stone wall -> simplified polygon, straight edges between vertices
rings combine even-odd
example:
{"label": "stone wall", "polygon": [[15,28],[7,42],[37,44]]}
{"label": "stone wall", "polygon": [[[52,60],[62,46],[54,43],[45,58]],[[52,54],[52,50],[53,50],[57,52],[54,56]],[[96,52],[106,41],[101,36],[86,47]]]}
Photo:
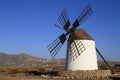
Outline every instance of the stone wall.
{"label": "stone wall", "polygon": [[111,76],[111,74],[110,70],[93,70],[91,71],[63,71],[59,72],[59,76],[64,77],[107,77]]}

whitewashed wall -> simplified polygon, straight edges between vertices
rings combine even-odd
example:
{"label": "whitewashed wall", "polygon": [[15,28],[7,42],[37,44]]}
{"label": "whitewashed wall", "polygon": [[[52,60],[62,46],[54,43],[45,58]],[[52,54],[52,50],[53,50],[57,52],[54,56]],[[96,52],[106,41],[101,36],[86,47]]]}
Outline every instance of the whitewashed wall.
{"label": "whitewashed wall", "polygon": [[78,57],[74,60],[70,59],[74,57],[70,57],[70,55],[74,56],[76,55],[74,54],[79,55],[75,53],[78,51],[74,50],[73,52],[74,47],[75,47],[74,43],[70,44],[71,48],[69,47],[69,43],[67,48],[66,63],[66,69],[69,70],[97,70],[98,69],[97,60],[96,52],[95,47],[95,41],[93,40],[75,40],[77,46],[81,44],[79,44],[80,42],[84,45],[85,49],[84,47],[85,51],[84,49],[83,52],[79,52],[82,53],[78,56],[80,57]]}

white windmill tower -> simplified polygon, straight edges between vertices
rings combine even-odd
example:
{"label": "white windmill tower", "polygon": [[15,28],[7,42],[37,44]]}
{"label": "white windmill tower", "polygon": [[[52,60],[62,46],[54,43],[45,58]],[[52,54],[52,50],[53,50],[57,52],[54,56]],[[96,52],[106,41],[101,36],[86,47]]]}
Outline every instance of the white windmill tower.
{"label": "white windmill tower", "polygon": [[97,60],[95,46],[95,41],[82,29],[78,30],[75,30],[74,32],[69,38],[67,50],[67,54],[66,59],[67,57],[66,62],[66,69],[69,70],[97,70],[98,68],[97,64]]}
{"label": "white windmill tower", "polygon": [[[69,35],[68,42],[67,41],[67,46],[66,63],[66,70],[74,70],[72,71],[77,70],[98,70],[97,59],[96,54],[96,50],[98,53],[102,58],[111,70],[113,72],[112,70],[105,60],[101,54],[95,46],[95,42],[93,38],[91,37],[90,36],[87,32],[84,31],[86,30],[80,29],[76,29],[79,25],[87,19],[92,13],[92,9],[90,5],[91,4],[87,4],[87,5],[83,10],[80,16],[76,19],[74,23],[73,22],[71,29],[70,26],[71,25],[69,19],[69,18],[67,14],[67,10],[65,9],[64,8],[60,15],[58,19],[61,24],[61,26],[63,26],[63,28],[66,32],[66,34],[62,33],[64,34],[61,35],[49,45],[48,44],[48,48],[53,59],[59,51],[66,40],[66,36]],[[58,26],[57,26],[57,27],[62,28]]]}

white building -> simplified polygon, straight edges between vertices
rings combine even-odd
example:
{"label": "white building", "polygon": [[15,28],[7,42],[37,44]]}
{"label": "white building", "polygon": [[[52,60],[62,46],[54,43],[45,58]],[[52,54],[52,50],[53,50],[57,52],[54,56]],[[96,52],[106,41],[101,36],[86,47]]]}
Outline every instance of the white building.
{"label": "white building", "polygon": [[66,69],[69,70],[96,70],[98,69],[97,60],[96,52],[95,47],[95,42],[92,37],[91,37],[82,29],[78,30],[74,30],[74,31],[69,37],[67,49],[66,60]]}

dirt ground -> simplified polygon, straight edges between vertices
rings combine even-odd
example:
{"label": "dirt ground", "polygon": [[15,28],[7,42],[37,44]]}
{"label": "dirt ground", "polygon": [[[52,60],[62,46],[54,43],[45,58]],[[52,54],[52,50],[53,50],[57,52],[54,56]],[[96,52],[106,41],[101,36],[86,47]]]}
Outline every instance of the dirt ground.
{"label": "dirt ground", "polygon": [[[14,76],[0,76],[0,80],[53,80],[55,79],[51,79],[49,78],[50,79],[46,78],[42,78],[38,76],[16,76],[18,77]],[[56,78],[56,80],[57,80],[57,79]]]}
{"label": "dirt ground", "polygon": [[[51,78],[51,77],[45,77],[43,78],[41,76],[16,76],[16,75],[0,75],[0,80],[120,80],[120,77],[119,78],[99,78],[99,79],[93,79],[93,78],[85,78],[85,79],[82,79],[82,78],[70,78],[70,79],[69,78],[66,78],[64,77],[64,78],[57,78],[57,77],[53,77]],[[120,76],[120,75],[119,75]]]}
{"label": "dirt ground", "polygon": [[[84,78],[84,79],[80,77],[79,78],[77,77],[78,78],[74,77],[70,77],[72,78],[66,77],[52,76],[53,77],[47,76],[41,75],[43,76],[38,75],[38,76],[31,75],[27,76],[29,75],[26,76],[25,74],[25,70],[27,70],[26,68],[15,68],[11,67],[13,68],[0,68],[0,80],[120,80],[120,72],[116,73],[119,75],[115,75],[111,78],[107,77],[103,78],[104,77],[97,78],[93,78],[95,79],[88,77]],[[31,69],[27,69],[29,70],[27,71],[35,69],[33,68],[29,68]]]}

